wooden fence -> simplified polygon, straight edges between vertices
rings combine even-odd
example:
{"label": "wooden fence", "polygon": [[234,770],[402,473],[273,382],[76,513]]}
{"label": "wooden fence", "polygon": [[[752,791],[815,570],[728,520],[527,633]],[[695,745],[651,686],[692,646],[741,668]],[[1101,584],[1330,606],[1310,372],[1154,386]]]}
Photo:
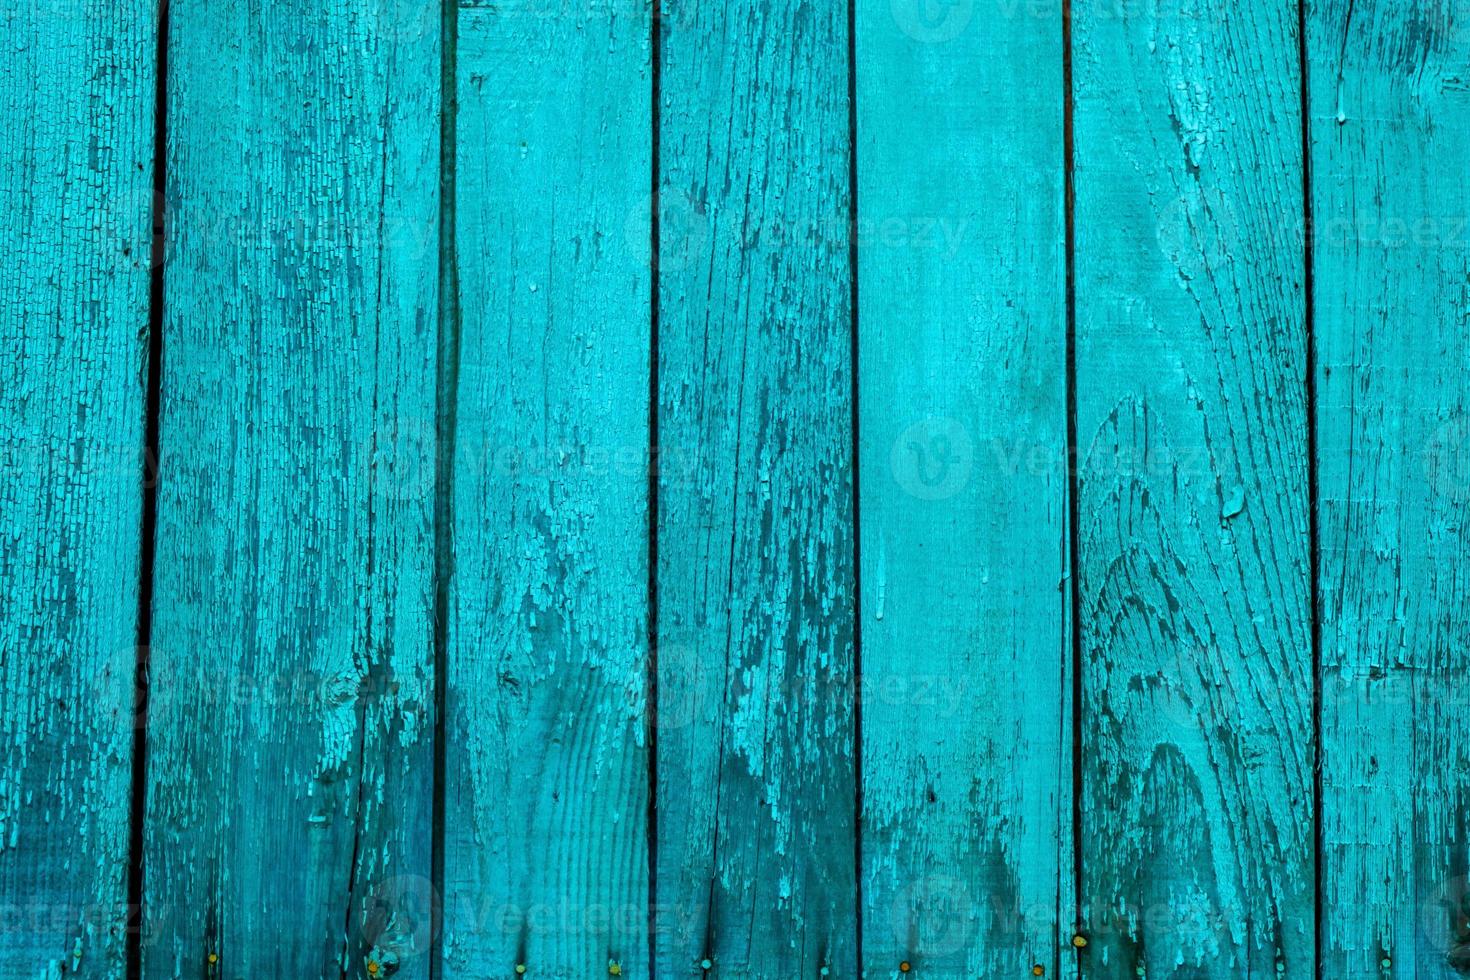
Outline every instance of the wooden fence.
{"label": "wooden fence", "polygon": [[0,0],[0,190],[0,978],[813,978],[1449,978],[1470,967],[1470,7],[1457,0],[674,0],[340,0]]}

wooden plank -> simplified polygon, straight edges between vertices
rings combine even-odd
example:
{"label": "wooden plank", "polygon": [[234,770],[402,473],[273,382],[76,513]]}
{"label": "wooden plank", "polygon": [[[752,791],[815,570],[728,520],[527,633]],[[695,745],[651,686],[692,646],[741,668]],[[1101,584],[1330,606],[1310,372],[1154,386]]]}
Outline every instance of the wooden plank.
{"label": "wooden plank", "polygon": [[1470,711],[1467,689],[1467,505],[1470,501],[1470,403],[1465,382],[1470,353],[1465,301],[1470,208],[1462,165],[1470,150],[1470,11],[1456,4],[1398,5],[1327,0],[1310,5],[1308,40],[1315,255],[1323,675],[1323,956],[1325,976],[1450,978],[1470,967],[1469,864],[1470,791],[1462,775],[1470,762],[1464,736]]}
{"label": "wooden plank", "polygon": [[660,115],[658,660],[658,964],[661,977],[700,977],[706,959],[717,976],[815,977],[824,965],[836,976],[857,976],[853,646],[853,578],[847,14],[844,5],[775,0],[739,0],[722,6],[675,0],[663,5]]}
{"label": "wooden plank", "polygon": [[516,963],[542,977],[648,976],[648,752],[644,714],[648,637],[651,141],[650,12],[637,4],[586,4],[552,14],[541,0],[511,0],[461,9],[457,58],[457,249],[461,324],[453,486],[455,567],[449,606],[444,972],[447,977],[511,976]]}
{"label": "wooden plank", "polygon": [[428,966],[433,716],[432,620],[439,106],[439,16],[413,0],[342,5],[174,0],[171,15],[168,195],[174,214],[166,273],[164,358],[145,888],[153,935],[143,950],[143,976],[424,977]]}
{"label": "wooden plank", "polygon": [[1017,12],[1004,6],[863,0],[857,4],[859,337],[864,783],[864,943],[869,975],[887,976],[906,959],[919,976],[1027,977],[1035,965],[1057,975],[1058,912],[1071,906],[1070,632],[1068,569],[1062,31],[1055,3]]}
{"label": "wooden plank", "polygon": [[1074,10],[1076,358],[1083,735],[1081,867],[1090,943],[1083,955],[1084,975],[1169,977],[1314,976],[1312,690],[1302,172],[1297,7],[1263,1],[1238,4],[1082,5]]}
{"label": "wooden plank", "polygon": [[153,2],[127,0],[87,14],[72,4],[7,4],[2,12],[7,52],[0,64],[0,195],[0,340],[6,353],[0,368],[0,537],[0,974],[0,978],[117,977],[123,972],[130,770],[138,596],[151,224],[156,21]]}

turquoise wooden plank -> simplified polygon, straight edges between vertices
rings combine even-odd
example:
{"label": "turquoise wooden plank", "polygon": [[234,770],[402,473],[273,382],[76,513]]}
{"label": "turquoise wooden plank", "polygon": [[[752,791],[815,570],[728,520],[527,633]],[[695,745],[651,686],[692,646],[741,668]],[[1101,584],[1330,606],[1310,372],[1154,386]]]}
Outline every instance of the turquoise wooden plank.
{"label": "turquoise wooden plank", "polygon": [[454,458],[454,570],[448,607],[444,977],[512,976],[517,963],[539,977],[645,976],[649,974],[647,824],[649,747],[644,733],[648,638],[651,142],[650,11],[639,4],[588,4],[551,17],[540,0],[515,0],[460,9],[457,56],[456,234],[460,327]]}
{"label": "turquoise wooden plank", "polygon": [[824,965],[837,977],[857,976],[853,644],[854,582],[852,484],[847,13],[843,5],[777,0],[737,0],[722,7],[674,0],[662,9],[659,183],[659,383],[657,948],[659,977],[815,977]]}
{"label": "turquoise wooden plank", "polygon": [[1470,498],[1470,406],[1465,383],[1470,354],[1465,298],[1470,201],[1462,166],[1470,151],[1470,12],[1452,5],[1402,6],[1322,0],[1309,5],[1308,40],[1317,359],[1323,683],[1323,961],[1325,976],[1450,978],[1470,967],[1467,885],[1467,724],[1466,505]]}
{"label": "turquoise wooden plank", "polygon": [[1057,975],[1059,928],[1072,929],[1070,639],[1067,534],[1067,444],[1062,34],[1055,4],[1027,17],[993,6],[862,0],[857,5],[859,344],[864,782],[863,848],[866,975],[888,977],[906,959],[919,977],[1028,977],[1035,966]]}
{"label": "turquoise wooden plank", "polygon": [[1089,943],[1081,957],[1086,976],[1213,977],[1314,976],[1312,687],[1302,171],[1298,18],[1294,3],[1260,1],[1225,5],[1131,5],[1122,13],[1089,4],[1074,9],[1076,362],[1082,715],[1081,881]]}
{"label": "turquoise wooden plank", "polygon": [[333,5],[175,0],[171,9],[168,193],[172,214],[166,266],[160,488],[153,638],[145,897],[152,923],[141,963],[144,977],[424,977],[428,972],[433,726],[433,543],[440,41],[438,17],[413,0]]}
{"label": "turquoise wooden plank", "polygon": [[0,339],[6,354],[0,366],[0,613],[0,953],[0,978],[117,977],[123,973],[130,771],[139,575],[151,223],[156,11],[152,0],[128,0],[85,13],[78,5],[7,3],[1,9],[7,52],[0,64],[0,196]]}

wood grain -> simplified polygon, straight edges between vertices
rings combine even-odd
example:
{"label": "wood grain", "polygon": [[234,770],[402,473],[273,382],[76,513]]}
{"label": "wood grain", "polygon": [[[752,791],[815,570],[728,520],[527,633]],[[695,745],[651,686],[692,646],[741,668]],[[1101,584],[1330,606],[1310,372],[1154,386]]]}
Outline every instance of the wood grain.
{"label": "wood grain", "polygon": [[536,0],[465,7],[459,12],[456,240],[461,318],[453,488],[455,565],[449,607],[444,976],[510,976],[518,963],[533,977],[648,976],[648,753],[645,712],[648,638],[651,142],[650,15],[636,5],[597,4],[552,13]]}
{"label": "wood grain", "polygon": [[658,642],[659,646],[658,959],[660,977],[700,977],[707,958],[718,976],[815,977],[824,965],[837,976],[856,976],[852,472],[847,59],[846,11],[839,5],[812,5],[790,0],[740,0],[720,8],[680,0],[663,5],[660,171]]}
{"label": "wood grain", "polygon": [[[157,17],[153,2],[50,0],[4,7],[0,431],[0,980],[125,975],[128,861],[143,859],[142,976],[150,978],[546,977],[769,978],[867,977],[1438,978],[1470,973],[1470,818],[1465,595],[1470,484],[1470,199],[1470,7],[1380,0],[1073,0],[969,0],[492,2],[173,0],[165,201],[152,195]],[[151,215],[164,213],[161,443],[143,854],[128,850],[144,497]],[[1066,167],[1074,195],[1070,338]]]}
{"label": "wood grain", "polygon": [[0,366],[0,691],[0,978],[117,977],[123,971],[130,770],[138,600],[151,221],[156,22],[154,3],[130,0],[88,12],[73,4],[4,4],[6,54],[0,61],[0,196],[0,339],[6,354]]}
{"label": "wood grain", "polygon": [[1450,978],[1470,968],[1467,814],[1470,800],[1463,774],[1470,762],[1463,736],[1469,717],[1465,578],[1470,471],[1470,406],[1463,378],[1470,363],[1465,287],[1470,261],[1470,205],[1460,164],[1470,153],[1470,12],[1451,3],[1410,7],[1325,0],[1310,5],[1308,43],[1315,265],[1323,643],[1323,957],[1326,976]]}
{"label": "wood grain", "polygon": [[1120,17],[1109,4],[1075,7],[1076,357],[1083,730],[1081,873],[1090,944],[1083,953],[1083,975],[1169,977],[1314,976],[1312,686],[1302,172],[1297,11],[1291,3],[1133,5]]}
{"label": "wood grain", "polygon": [[169,229],[161,427],[162,467],[157,546],[145,895],[153,933],[143,952],[144,977],[424,977],[428,971],[433,720],[432,589],[439,123],[439,20],[409,0],[342,6],[175,0],[171,14],[168,198],[176,219]]}
{"label": "wood grain", "polygon": [[1072,788],[1068,665],[1071,657],[1067,541],[1063,81],[1060,6],[1010,10],[1002,6],[863,0],[857,4],[859,341],[864,783],[863,847],[865,959],[871,976],[888,976],[906,959],[921,977],[1021,977],[1038,964],[1056,974],[1060,909],[1070,930]]}

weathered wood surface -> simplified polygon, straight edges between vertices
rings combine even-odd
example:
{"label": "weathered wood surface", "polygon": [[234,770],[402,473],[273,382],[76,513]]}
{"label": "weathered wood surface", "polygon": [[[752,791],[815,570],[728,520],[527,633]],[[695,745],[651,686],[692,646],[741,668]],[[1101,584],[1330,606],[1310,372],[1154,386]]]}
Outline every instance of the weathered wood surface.
{"label": "weathered wood surface", "polygon": [[171,9],[167,233],[161,426],[162,477],[157,535],[145,892],[150,931],[141,956],[144,977],[423,977],[428,975],[433,715],[432,597],[439,121],[439,20],[410,1],[344,5],[176,0]]}
{"label": "weathered wood surface", "polygon": [[887,976],[906,959],[922,977],[1026,977],[1037,964],[1056,975],[1059,928],[1071,929],[1071,778],[1067,518],[1063,93],[1060,7],[1049,17],[1013,16],[1000,6],[866,0],[857,4],[858,379],[861,497],[864,944],[869,976]]}
{"label": "weathered wood surface", "polygon": [[660,114],[658,655],[657,946],[660,977],[700,977],[707,959],[717,977],[815,977],[824,965],[837,977],[857,975],[853,638],[854,587],[850,336],[848,31],[844,6],[781,0],[743,0],[722,6],[678,0],[663,4]]}
{"label": "weathered wood surface", "polygon": [[155,5],[143,0],[88,13],[78,4],[4,4],[5,57],[0,60],[0,200],[0,340],[6,355],[0,363],[0,718],[0,978],[117,977],[123,970],[135,648],[138,605],[151,224],[155,32]]}
{"label": "weathered wood surface", "polygon": [[[157,9],[146,3],[3,6],[4,242],[0,274],[0,699],[0,979],[125,976],[128,864],[142,862],[142,977],[625,976],[672,978],[941,976],[1452,978],[1470,968],[1465,576],[1470,437],[1466,158],[1470,14],[1454,4],[1347,0],[1120,3],[1058,1],[796,0],[304,4],[174,0],[170,17],[160,417],[147,419]],[[148,756],[132,759],[139,601],[153,594]],[[154,581],[143,584],[144,441],[156,420],[162,451]],[[146,794],[130,799],[130,765],[146,762]],[[1076,204],[1067,255],[1066,167]]]}
{"label": "weathered wood surface", "polygon": [[1121,17],[1110,4],[1083,4],[1074,9],[1076,360],[1082,728],[1080,867],[1088,946],[1082,956],[1083,975],[1170,977],[1314,976],[1312,682],[1304,271],[1298,24],[1295,4],[1254,3],[1130,5]]}
{"label": "weathered wood surface", "polygon": [[1421,6],[1327,0],[1311,4],[1308,37],[1319,440],[1323,694],[1323,954],[1325,976],[1451,978],[1470,968],[1470,841],[1467,836],[1470,700],[1470,625],[1466,603],[1467,505],[1470,501],[1470,341],[1465,292],[1470,262],[1470,199],[1462,172],[1470,144],[1470,11],[1452,4]]}
{"label": "weathered wood surface", "polygon": [[453,569],[448,606],[444,970],[445,977],[511,976],[517,964],[543,977],[649,976],[646,712],[648,638],[651,141],[650,14],[635,4],[599,4],[553,12],[533,0],[461,8],[457,36],[456,266],[459,285],[458,381],[454,390]]}

